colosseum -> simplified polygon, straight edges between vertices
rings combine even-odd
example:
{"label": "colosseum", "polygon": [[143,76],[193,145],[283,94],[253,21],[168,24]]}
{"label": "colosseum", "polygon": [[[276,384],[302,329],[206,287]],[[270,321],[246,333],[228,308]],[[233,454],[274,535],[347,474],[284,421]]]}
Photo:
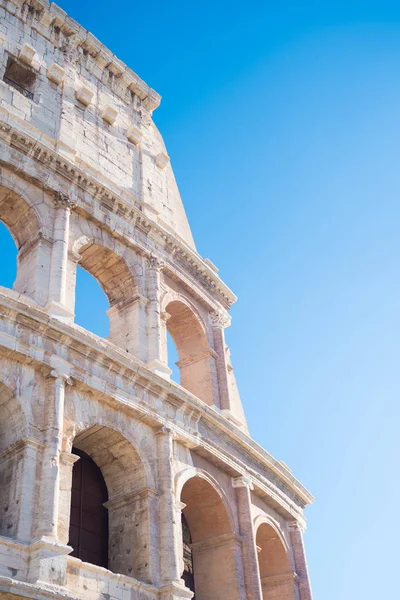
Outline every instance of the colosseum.
{"label": "colosseum", "polygon": [[[276,460],[250,438],[223,330],[230,325],[229,309],[237,298],[221,279],[213,262],[198,255],[164,143],[151,117],[161,97],[96,39],[56,5],[45,0],[0,0],[0,218],[10,232],[18,249],[17,274],[13,289],[0,288],[0,595],[1,599],[76,600],[312,600],[303,541],[304,510],[313,498],[284,464]],[[78,264],[100,283],[108,299],[109,335],[105,340],[74,323],[76,272]],[[169,332],[179,355],[180,385],[171,380],[166,340]]]}

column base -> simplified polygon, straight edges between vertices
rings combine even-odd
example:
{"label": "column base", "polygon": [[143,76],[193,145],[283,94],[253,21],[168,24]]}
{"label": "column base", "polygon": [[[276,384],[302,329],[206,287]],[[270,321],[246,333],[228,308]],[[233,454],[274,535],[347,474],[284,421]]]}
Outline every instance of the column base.
{"label": "column base", "polygon": [[170,376],[172,372],[172,370],[164,363],[157,359],[153,359],[155,360],[152,360],[147,363],[147,367],[153,372],[162,377],[168,380],[170,379]]}
{"label": "column base", "polygon": [[174,580],[167,584],[160,587],[160,600],[189,600],[194,597],[194,593],[185,586],[184,582],[181,578],[180,580]]}
{"label": "column base", "polygon": [[29,548],[30,554],[30,558],[28,576],[28,583],[34,583],[41,581],[61,586],[66,585],[67,560],[67,556],[74,549],[70,546],[61,544],[51,538],[43,537],[34,541]]}
{"label": "column base", "polygon": [[62,305],[59,302],[51,301],[45,306],[44,310],[50,317],[55,318],[62,321],[66,323],[73,323],[74,318],[74,314],[72,313]]}

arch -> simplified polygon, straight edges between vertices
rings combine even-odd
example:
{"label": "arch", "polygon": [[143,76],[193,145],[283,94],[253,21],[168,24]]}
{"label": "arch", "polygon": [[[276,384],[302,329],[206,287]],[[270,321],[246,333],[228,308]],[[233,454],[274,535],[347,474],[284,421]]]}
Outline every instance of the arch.
{"label": "arch", "polygon": [[[63,450],[70,452],[77,439],[86,432],[93,431],[98,428],[107,431],[114,432],[115,436],[126,441],[132,448],[133,452],[132,456],[136,457],[142,466],[144,471],[143,476],[144,485],[151,489],[155,489],[156,483],[149,459],[149,454],[137,437],[133,435],[129,428],[123,426],[118,418],[120,415],[115,412],[116,420],[108,418],[107,409],[100,404],[97,404],[95,410],[91,411],[82,418],[82,413],[89,412],[89,407],[86,403],[87,399],[84,394],[77,394],[75,406],[70,402],[70,398],[66,399],[65,414],[66,420],[64,424],[64,431]],[[94,408],[94,399],[90,396],[89,404]]]}
{"label": "arch", "polygon": [[296,600],[296,595],[294,574],[289,557],[289,550],[286,542],[279,529],[271,519],[265,518],[259,518],[255,520],[256,538],[256,544],[258,548],[258,559],[260,576],[263,596],[263,600],[274,600],[278,597],[283,600]]}
{"label": "arch", "polygon": [[[102,425],[93,425],[78,432],[73,441],[72,446],[91,458],[97,466],[101,473],[108,491],[108,500],[105,505],[108,511],[109,528],[108,547],[108,568],[114,572],[134,577],[144,581],[150,581],[149,566],[150,562],[148,533],[150,520],[150,512],[149,507],[151,495],[148,485],[148,480],[145,467],[133,445],[118,430]],[[72,467],[75,469],[78,462]]]}
{"label": "arch", "polygon": [[178,365],[180,372],[180,382],[182,386],[208,404],[212,406],[215,402],[216,387],[214,357],[209,345],[204,325],[201,319],[188,302],[181,298],[169,300],[164,309],[167,316],[166,327],[175,345],[179,359]]}
{"label": "arch", "polygon": [[8,228],[16,244],[18,251],[28,242],[36,238],[41,230],[41,226],[39,218],[34,208],[18,189],[18,186],[14,186],[14,190],[0,184],[0,219]]}
{"label": "arch", "polygon": [[[185,531],[185,545],[181,544],[186,551],[182,564],[184,580],[189,583],[190,579],[184,571],[191,559],[193,567],[193,581],[196,600],[215,600],[215,598],[228,598],[235,600],[240,598],[236,562],[236,539],[232,524],[232,520],[227,507],[225,496],[220,487],[207,472],[195,469],[194,475],[190,476],[190,470],[181,475],[177,483],[180,488],[180,497],[183,509],[183,513],[189,532]],[[192,556],[188,558],[187,550],[189,537],[191,541]]]}
{"label": "arch", "polygon": [[42,226],[37,212],[31,202],[20,193],[17,185],[12,189],[0,184],[0,219],[9,231],[17,248],[17,266],[16,277],[12,287],[19,293],[29,296],[43,306],[47,300],[47,290],[43,284],[39,285],[39,278],[42,283],[48,273],[44,273],[48,267],[49,263],[50,248],[46,246],[42,236]]}
{"label": "arch", "polygon": [[[109,329],[108,340],[126,352],[135,356],[143,361],[147,361],[147,347],[145,343],[146,329],[145,309],[147,300],[141,293],[143,278],[142,265],[138,262],[132,265],[127,263],[128,252],[111,238],[109,239],[105,232],[103,236],[97,234],[93,236],[82,235],[72,243],[71,250],[76,262],[71,259],[69,265],[70,289],[74,290],[76,283],[76,263],[96,279],[108,299],[109,308],[105,312],[109,319]],[[73,298],[70,299],[70,310],[74,311],[75,295],[72,293]]]}
{"label": "arch", "polygon": [[79,264],[98,280],[109,301],[111,307],[117,304],[131,300],[136,295],[137,290],[133,275],[128,266],[123,258],[105,246],[99,244],[86,237],[74,243],[73,247],[78,248],[78,253],[80,256]]}
{"label": "arch", "polygon": [[190,467],[185,469],[177,475],[175,482],[176,497],[180,498],[182,494],[182,490],[185,484],[191,479],[196,478],[204,479],[215,491],[218,495],[223,503],[225,509],[228,516],[231,530],[236,532],[236,525],[232,510],[225,492],[217,480],[206,470],[196,467]]}

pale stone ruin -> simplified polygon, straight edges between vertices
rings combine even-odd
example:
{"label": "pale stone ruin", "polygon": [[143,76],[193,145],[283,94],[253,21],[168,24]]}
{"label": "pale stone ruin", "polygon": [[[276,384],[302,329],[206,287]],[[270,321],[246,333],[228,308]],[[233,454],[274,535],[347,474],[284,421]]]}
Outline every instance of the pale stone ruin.
{"label": "pale stone ruin", "polygon": [[[0,218],[10,231],[18,249],[17,277],[12,290],[0,288],[0,592],[1,599],[168,600],[188,599],[205,600],[311,600],[311,592],[302,537],[305,527],[304,509],[313,498],[284,465],[258,446],[249,436],[223,330],[230,324],[229,309],[235,298],[210,260],[201,258],[196,249],[163,140],[151,118],[161,98],[93,36],[48,0],[0,0]],[[74,324],[76,265],[80,265],[97,279],[109,300],[110,336],[104,340]],[[178,349],[181,386],[171,381],[167,355],[167,331]]]}

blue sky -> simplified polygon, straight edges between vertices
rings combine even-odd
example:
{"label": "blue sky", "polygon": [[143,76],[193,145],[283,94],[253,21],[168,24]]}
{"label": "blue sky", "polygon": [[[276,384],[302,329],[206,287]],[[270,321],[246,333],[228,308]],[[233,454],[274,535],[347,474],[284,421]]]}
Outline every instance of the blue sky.
{"label": "blue sky", "polygon": [[[315,600],[369,600],[395,596],[398,555],[399,437],[400,271],[399,200],[400,178],[400,4],[386,1],[284,2],[159,2],[148,3],[63,0],[62,7],[110,48],[164,97],[154,117],[164,136],[200,254],[213,260],[240,300],[232,309],[233,325],[226,333],[251,433],[275,457],[284,461],[317,498],[307,512],[309,524],[305,539]],[[89,278],[79,274],[77,321],[101,334],[105,327],[101,317],[85,312],[84,298],[93,293]],[[12,240],[1,234],[1,251],[11,261],[2,267],[0,283],[12,283]],[[107,307],[99,301],[99,314]]]}

